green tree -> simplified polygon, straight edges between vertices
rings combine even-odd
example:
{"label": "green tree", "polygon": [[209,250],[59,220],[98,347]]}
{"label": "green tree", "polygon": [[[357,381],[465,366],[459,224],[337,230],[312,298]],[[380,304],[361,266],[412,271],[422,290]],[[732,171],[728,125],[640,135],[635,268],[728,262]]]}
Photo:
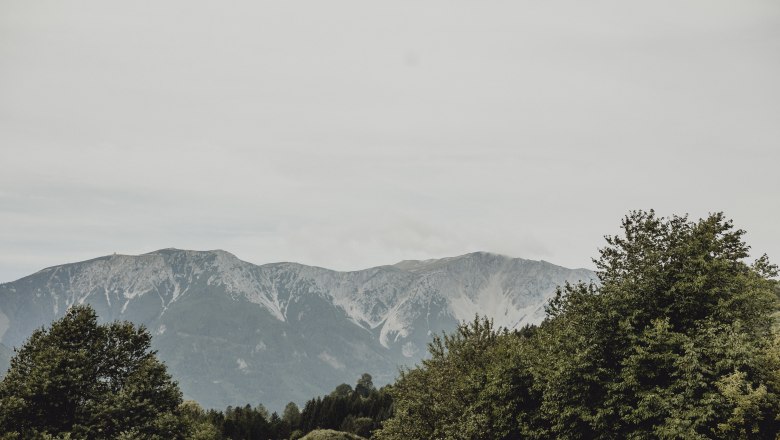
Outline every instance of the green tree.
{"label": "green tree", "polygon": [[343,397],[351,395],[353,393],[353,389],[351,385],[344,383],[342,383],[335,388],[334,391],[332,391],[330,395],[333,397]]}
{"label": "green tree", "polygon": [[506,346],[501,340],[521,340],[522,336],[494,330],[492,322],[486,319],[476,319],[472,322],[461,324],[453,335],[436,336],[429,345],[430,359],[424,360],[420,367],[401,372],[401,376],[391,391],[395,407],[395,416],[387,420],[377,435],[380,439],[495,439],[510,438],[516,413],[503,409],[518,403],[523,393],[513,389],[516,381],[503,382],[506,378],[503,373],[510,371],[510,363],[515,357],[507,357]]}
{"label": "green tree", "polygon": [[367,397],[371,392],[375,390],[372,379],[371,375],[367,373],[363,373],[357,383],[355,387],[355,392],[362,397]]}
{"label": "green tree", "polygon": [[772,330],[772,315],[778,306],[771,279],[777,272],[764,256],[751,265],[745,262],[749,248],[742,239],[745,231],[737,230],[719,212],[693,223],[685,217],[659,218],[653,212],[635,211],[624,217],[621,236],[610,236],[596,263],[601,286],[565,285],[550,304],[548,321],[541,327],[535,351],[534,386],[543,397],[539,419],[546,421],[546,436],[561,438],[774,438],[778,430],[778,374],[780,370]]}
{"label": "green tree", "polygon": [[70,308],[63,318],[52,323],[50,329],[38,329],[15,354],[8,373],[0,384],[0,432],[17,432],[23,438],[34,438],[47,435],[91,439],[125,438],[168,439],[184,438],[189,428],[177,410],[181,401],[181,392],[150,348],[151,336],[143,327],[136,327],[126,321],[100,325],[92,307],[79,305]]}
{"label": "green tree", "polygon": [[370,437],[374,425],[373,420],[369,417],[356,417],[350,413],[344,419],[339,429],[340,431],[352,433],[364,437]]}
{"label": "green tree", "polygon": [[376,435],[381,440],[420,439],[676,439],[680,438],[775,439],[780,428],[780,342],[773,319],[778,316],[777,270],[765,256],[748,265],[748,247],[743,240],[744,231],[738,230],[719,213],[692,223],[686,217],[658,218],[654,212],[634,211],[624,218],[620,236],[610,236],[596,263],[600,283],[562,286],[547,308],[548,316],[541,326],[510,333],[493,330],[486,320],[460,326],[453,335],[435,339],[428,349],[432,355],[417,368],[403,372],[392,390],[395,408],[394,414]]}
{"label": "green tree", "polygon": [[179,407],[179,411],[191,428],[188,440],[221,440],[221,436],[215,424],[208,418],[207,414],[199,404],[191,399],[183,402]]}
{"label": "green tree", "polygon": [[289,402],[284,408],[282,416],[282,420],[284,421],[293,429],[300,427],[301,421],[301,413],[299,407],[293,402]]}

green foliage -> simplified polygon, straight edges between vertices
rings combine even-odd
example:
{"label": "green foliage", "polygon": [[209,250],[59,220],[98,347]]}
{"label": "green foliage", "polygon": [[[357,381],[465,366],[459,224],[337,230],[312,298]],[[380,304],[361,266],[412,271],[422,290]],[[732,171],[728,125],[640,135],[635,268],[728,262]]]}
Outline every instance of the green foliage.
{"label": "green foliage", "polygon": [[[313,431],[320,431],[315,438],[340,430],[342,436],[349,434],[353,436],[337,438],[355,438],[359,435],[368,437],[387,418],[392,414],[392,399],[386,389],[377,390],[372,383],[370,374],[363,374],[354,390],[348,385],[341,384],[330,395],[309,400],[302,411],[292,401],[286,405],[281,417],[276,413],[270,414],[261,404],[254,408],[249,405],[242,407],[228,407],[224,412],[212,410],[204,413],[195,402],[185,402],[180,410],[197,433],[199,429],[205,430],[201,423],[209,424],[213,429],[199,438],[210,439],[214,438],[235,440],[298,439]],[[361,387],[367,393],[364,397],[358,392]],[[216,437],[210,436],[215,432],[219,435]]]}
{"label": "green foliage", "polygon": [[[411,439],[434,438],[446,437],[459,430],[461,425],[465,425],[463,404],[468,405],[476,390],[467,388],[470,382],[469,373],[481,373],[485,370],[482,362],[486,357],[486,348],[491,345],[489,341],[495,337],[491,322],[475,320],[472,326],[460,326],[453,336],[435,337],[429,348],[431,359],[423,361],[423,367],[408,371],[403,371],[392,393],[396,401],[396,416],[385,424],[380,438],[390,434]],[[465,391],[471,395],[458,395]]]}
{"label": "green foliage", "polygon": [[296,427],[300,426],[301,418],[301,413],[299,407],[293,402],[289,402],[285,407],[284,412],[283,410],[282,420],[287,423],[291,427]]}
{"label": "green foliage", "polygon": [[209,417],[219,431],[225,438],[237,440],[242,439],[266,439],[275,437],[268,412],[261,404],[255,407],[247,404],[243,407],[229,407],[225,410],[224,414],[220,412],[210,412]]}
{"label": "green foliage", "polygon": [[48,329],[37,329],[24,345],[16,351],[7,375],[0,384],[0,432],[18,432],[22,438],[78,438],[95,439],[122,438],[170,439],[183,438],[189,429],[177,411],[182,398],[179,389],[150,349],[151,335],[142,327],[138,328],[127,322],[98,325],[96,313],[88,306],[74,306]]}
{"label": "green foliage", "polygon": [[366,435],[381,426],[382,422],[392,414],[392,398],[387,387],[379,390],[374,387],[371,376],[367,374],[363,374],[357,383],[354,390],[348,386],[340,385],[329,395],[309,400],[301,412],[299,426],[293,426],[293,429],[299,429],[305,433],[318,429],[340,430],[359,434]]}
{"label": "green foliage", "polygon": [[[722,437],[727,433],[742,433],[749,428],[734,423],[750,424],[751,438],[773,438],[778,428],[774,418],[778,406],[776,376],[780,364],[772,361],[771,315],[777,303],[769,277],[777,274],[764,256],[751,266],[744,263],[749,247],[741,240],[745,231],[737,230],[718,213],[694,223],[683,217],[659,218],[652,212],[633,212],[623,220],[623,236],[609,237],[597,263],[601,286],[565,286],[549,307],[550,318],[539,331],[544,342],[537,344],[534,388],[544,395],[539,414],[549,423],[549,434],[561,438],[695,438]],[[734,414],[744,401],[735,398],[734,388],[725,386],[741,377],[741,390],[752,395],[749,423]],[[761,394],[761,400],[751,390]]]}
{"label": "green foliage", "polygon": [[365,438],[353,434],[327,429],[329,430],[316,430],[311,432],[302,438],[301,440],[365,440]]}
{"label": "green foliage", "polygon": [[179,411],[182,416],[190,427],[190,433],[187,440],[221,440],[223,437],[213,422],[209,419],[208,415],[198,403],[192,400],[189,400],[182,403],[179,407]]}
{"label": "green foliage", "polygon": [[718,213],[693,223],[685,217],[659,218],[652,212],[631,212],[622,223],[623,235],[609,238],[596,263],[601,285],[565,285],[548,306],[548,318],[541,326],[511,333],[492,330],[488,321],[480,320],[460,326],[454,335],[435,339],[429,348],[432,357],[417,368],[403,372],[393,391],[395,414],[377,435],[378,439],[480,439],[551,438],[568,439],[775,438],[780,428],[776,415],[780,412],[780,343],[772,325],[778,304],[777,269],[763,256],[750,266],[745,261],[749,249],[742,239],[744,234]]}
{"label": "green foliage", "polygon": [[431,358],[423,361],[422,366],[403,372],[392,390],[395,406],[395,416],[385,422],[377,437],[381,439],[499,439],[518,438],[520,424],[526,424],[526,409],[534,405],[535,397],[530,394],[529,384],[530,380],[523,354],[530,334],[533,330],[512,333],[494,330],[491,320],[477,318],[473,322],[461,324],[453,335],[436,336],[429,346]]}
{"label": "green foliage", "polygon": [[358,381],[355,388],[355,392],[362,397],[367,397],[371,392],[375,390],[372,379],[371,375],[365,372]]}
{"label": "green foliage", "polygon": [[352,433],[364,437],[369,437],[374,427],[374,420],[369,417],[356,417],[350,413],[344,419],[340,427],[340,431]]}
{"label": "green foliage", "polygon": [[331,394],[331,396],[336,397],[338,396],[343,397],[351,395],[354,391],[351,385],[344,383],[339,385],[338,385]]}

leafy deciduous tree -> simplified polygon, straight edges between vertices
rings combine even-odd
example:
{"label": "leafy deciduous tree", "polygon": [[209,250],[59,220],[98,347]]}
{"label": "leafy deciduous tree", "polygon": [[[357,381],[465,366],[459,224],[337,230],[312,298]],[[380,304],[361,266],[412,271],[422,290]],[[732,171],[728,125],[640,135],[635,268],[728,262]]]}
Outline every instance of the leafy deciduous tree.
{"label": "leafy deciduous tree", "polygon": [[18,432],[23,438],[33,438],[44,435],[94,439],[126,437],[171,439],[182,438],[189,429],[177,410],[182,398],[180,391],[150,348],[151,336],[143,327],[136,327],[126,321],[100,325],[92,307],[79,305],[69,309],[63,318],[53,323],[49,329],[37,329],[24,345],[16,351],[7,375],[0,384],[0,432]]}
{"label": "leafy deciduous tree", "polygon": [[563,285],[547,308],[548,316],[539,328],[528,328],[516,333],[497,332],[481,321],[459,327],[454,335],[436,339],[429,348],[432,357],[417,368],[403,372],[393,391],[395,414],[377,435],[382,440],[419,439],[540,439],[775,438],[780,428],[780,340],[772,322],[778,311],[777,270],[764,255],[752,264],[745,263],[749,248],[743,240],[744,231],[738,230],[718,212],[694,223],[685,217],[659,218],[654,212],[636,211],[623,218],[622,235],[606,237],[607,244],[596,263],[600,284]]}

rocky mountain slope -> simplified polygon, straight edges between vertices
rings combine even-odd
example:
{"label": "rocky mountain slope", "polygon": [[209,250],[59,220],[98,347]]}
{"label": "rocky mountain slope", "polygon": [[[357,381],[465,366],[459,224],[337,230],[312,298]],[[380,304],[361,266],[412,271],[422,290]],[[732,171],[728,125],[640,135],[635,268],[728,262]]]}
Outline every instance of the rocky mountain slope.
{"label": "rocky mountain slope", "polygon": [[571,270],[545,262],[517,259],[483,252],[436,260],[409,261],[352,272],[340,272],[292,263],[253,265],[223,251],[193,251],[166,249],[138,256],[116,255],[48,268],[14,282],[0,284],[0,343],[8,347],[21,345],[35,328],[49,324],[73,304],[90,303],[104,320],[129,320],[146,326],[154,335],[154,345],[187,396],[201,402],[207,408],[258,402],[279,410],[287,401],[301,401],[332,390],[338,383],[353,383],[362,372],[370,372],[378,385],[392,381],[401,365],[411,365],[423,358],[431,334],[452,330],[458,321],[474,319],[475,314],[491,316],[498,325],[511,328],[543,320],[543,306],[559,284],[596,279],[593,273],[583,269]]}

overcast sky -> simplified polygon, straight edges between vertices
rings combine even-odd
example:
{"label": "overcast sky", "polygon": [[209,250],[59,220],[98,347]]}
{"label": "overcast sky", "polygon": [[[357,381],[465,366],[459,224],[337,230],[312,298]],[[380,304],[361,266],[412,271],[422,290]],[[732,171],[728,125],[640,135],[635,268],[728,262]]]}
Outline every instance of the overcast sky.
{"label": "overcast sky", "polygon": [[617,233],[621,217],[631,209],[655,209],[662,215],[689,213],[695,218],[721,210],[744,230],[755,254],[767,253],[780,263],[780,2],[775,0],[629,1],[209,1],[0,1],[0,282],[13,280],[45,267],[114,253],[137,254],[168,247],[227,250],[252,263],[292,261],[345,270],[484,250],[575,267],[590,267],[605,234]]}

